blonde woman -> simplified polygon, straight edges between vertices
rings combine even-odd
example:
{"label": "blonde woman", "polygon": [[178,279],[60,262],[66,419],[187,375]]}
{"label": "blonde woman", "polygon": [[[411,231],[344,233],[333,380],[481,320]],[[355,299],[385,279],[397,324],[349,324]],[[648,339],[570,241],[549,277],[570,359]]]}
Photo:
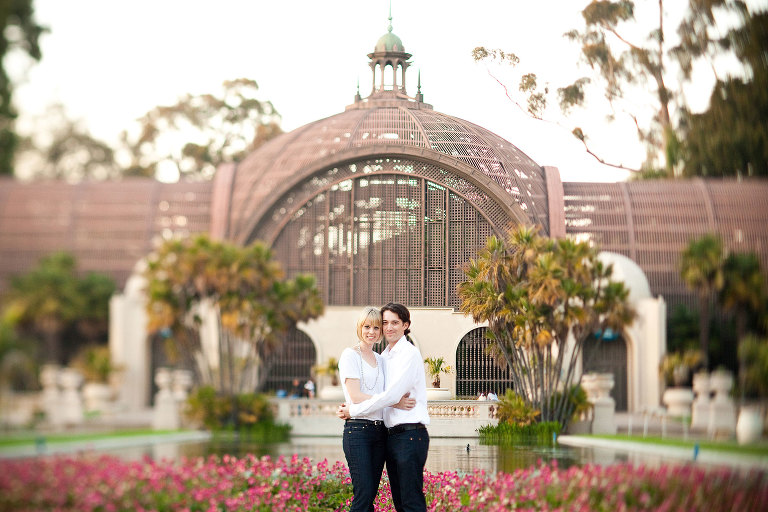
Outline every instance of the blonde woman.
{"label": "blonde woman", "polygon": [[[343,435],[343,448],[349,469],[353,486],[353,501],[349,512],[372,512],[386,456],[387,444],[387,430],[383,421],[383,410],[376,411],[346,419]],[[380,355],[373,351],[373,347],[382,337],[382,318],[379,308],[365,307],[361,313],[357,322],[356,330],[358,341],[355,346],[344,349],[339,359],[338,367],[346,404],[359,403],[384,390],[385,386],[384,362]],[[416,402],[405,394],[394,407],[406,410],[413,408]]]}

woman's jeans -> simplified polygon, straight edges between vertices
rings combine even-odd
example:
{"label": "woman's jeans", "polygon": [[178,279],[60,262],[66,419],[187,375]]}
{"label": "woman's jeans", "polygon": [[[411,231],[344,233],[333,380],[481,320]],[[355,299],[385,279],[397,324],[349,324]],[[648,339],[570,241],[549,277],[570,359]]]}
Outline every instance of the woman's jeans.
{"label": "woman's jeans", "polygon": [[386,456],[387,442],[387,430],[382,421],[376,421],[352,419],[346,421],[343,434],[343,448],[352,480],[354,497],[349,512],[374,512],[373,504],[377,494]]}

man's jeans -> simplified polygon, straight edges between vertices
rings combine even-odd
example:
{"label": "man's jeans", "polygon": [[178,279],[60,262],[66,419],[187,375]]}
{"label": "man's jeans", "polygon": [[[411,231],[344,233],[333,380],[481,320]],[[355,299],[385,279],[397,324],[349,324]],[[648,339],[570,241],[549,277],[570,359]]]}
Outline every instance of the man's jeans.
{"label": "man's jeans", "polygon": [[386,465],[394,504],[397,512],[424,512],[426,508],[426,502],[423,490],[423,473],[429,447],[429,436],[426,429],[415,429],[388,435],[387,442],[387,456]]}
{"label": "man's jeans", "polygon": [[373,503],[377,494],[386,455],[387,430],[382,421],[376,422],[355,419],[346,421],[343,434],[343,449],[350,472],[353,488],[354,497],[349,512],[374,512]]}

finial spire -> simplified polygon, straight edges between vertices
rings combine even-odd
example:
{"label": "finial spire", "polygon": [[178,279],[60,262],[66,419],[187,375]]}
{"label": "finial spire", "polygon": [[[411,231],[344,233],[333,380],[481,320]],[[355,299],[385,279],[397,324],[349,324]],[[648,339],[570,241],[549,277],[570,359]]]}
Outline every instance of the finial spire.
{"label": "finial spire", "polygon": [[393,29],[392,24],[392,19],[391,10],[392,12],[391,5],[391,0],[390,0],[389,5],[389,14],[388,21],[389,19],[388,32],[390,32],[391,33]]}
{"label": "finial spire", "polygon": [[420,72],[420,68],[418,72],[417,89],[417,93],[421,93],[421,85]]}

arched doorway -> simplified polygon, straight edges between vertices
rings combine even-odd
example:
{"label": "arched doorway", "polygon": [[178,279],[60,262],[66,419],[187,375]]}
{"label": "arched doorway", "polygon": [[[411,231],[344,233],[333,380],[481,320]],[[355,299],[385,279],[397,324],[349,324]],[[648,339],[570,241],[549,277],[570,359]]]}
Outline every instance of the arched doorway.
{"label": "arched doorway", "polygon": [[627,364],[627,344],[622,336],[609,336],[600,341],[595,336],[591,336],[585,340],[583,348],[583,373],[595,372],[602,373],[612,373],[614,377],[614,386],[611,392],[611,397],[616,401],[616,411],[627,411],[628,405]]}
{"label": "arched doorway", "polygon": [[482,392],[492,391],[501,396],[506,390],[513,387],[511,371],[508,367],[500,368],[491,356],[487,354],[487,347],[492,342],[485,337],[486,327],[480,327],[468,332],[461,340],[456,351],[456,391],[457,397],[475,398]]}
{"label": "arched doorway", "polygon": [[267,374],[263,391],[291,390],[294,378],[298,380],[303,390],[303,385],[311,376],[311,371],[316,362],[316,351],[314,345],[308,335],[295,328],[287,333],[283,343],[264,360],[264,370]]}

